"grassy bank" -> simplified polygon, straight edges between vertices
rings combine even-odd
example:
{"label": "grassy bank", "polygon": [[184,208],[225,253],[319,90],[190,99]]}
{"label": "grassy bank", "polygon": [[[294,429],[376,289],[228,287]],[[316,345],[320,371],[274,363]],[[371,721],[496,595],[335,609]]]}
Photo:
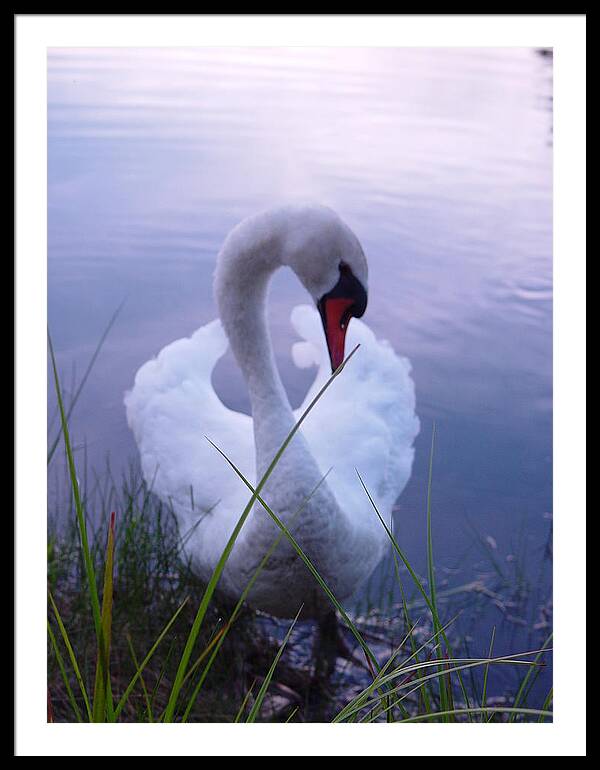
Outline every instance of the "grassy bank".
{"label": "grassy bank", "polygon": [[[529,708],[527,696],[548,654],[550,638],[539,648],[496,657],[492,630],[486,657],[466,657],[451,641],[452,619],[436,585],[430,504],[424,514],[424,534],[427,539],[427,581],[418,576],[364,486],[365,501],[388,534],[396,582],[403,598],[394,619],[395,639],[367,613],[358,620],[342,606],[289,531],[259,494],[298,426],[310,415],[310,405],[255,488],[239,474],[248,486],[248,501],[208,585],[196,581],[183,550],[187,533],[179,532],[171,510],[155,498],[135,474],[93,501],[79,483],[58,374],[51,349],[62,436],[71,490],[72,514],[66,528],[51,528],[48,546],[49,719],[56,721],[389,721],[542,721],[551,719],[552,691],[537,708]],[[301,606],[295,623],[277,624],[245,607],[244,598],[279,540],[286,537],[340,617],[355,651],[347,670],[342,667],[328,684],[316,686],[311,677],[311,628],[302,623]],[[218,592],[219,575],[253,505],[262,505],[279,528],[279,535],[235,607],[222,605]],[[489,671],[501,666],[522,670],[512,697],[500,706],[488,698]],[[327,397],[325,390],[342,371],[342,366],[316,398]],[[413,596],[421,603],[417,616]],[[90,509],[99,499],[100,511]],[[89,522],[100,521],[93,532]]]}

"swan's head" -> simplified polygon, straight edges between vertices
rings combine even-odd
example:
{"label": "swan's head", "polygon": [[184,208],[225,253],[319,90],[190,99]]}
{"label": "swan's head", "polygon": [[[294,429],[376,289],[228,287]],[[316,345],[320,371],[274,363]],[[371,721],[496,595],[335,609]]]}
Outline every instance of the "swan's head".
{"label": "swan's head", "polygon": [[345,353],[345,339],[348,326],[352,317],[361,317],[366,310],[368,269],[366,259],[358,239],[338,215],[329,208],[318,206],[312,206],[301,210],[298,217],[290,217],[284,251],[286,264],[292,268],[317,305],[322,320],[333,372],[342,363]]}

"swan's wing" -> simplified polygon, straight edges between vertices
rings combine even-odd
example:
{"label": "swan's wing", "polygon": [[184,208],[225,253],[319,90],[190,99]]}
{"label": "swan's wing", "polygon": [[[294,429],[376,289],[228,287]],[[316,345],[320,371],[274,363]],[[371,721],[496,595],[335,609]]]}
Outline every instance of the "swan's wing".
{"label": "swan's wing", "polygon": [[147,482],[158,496],[172,504],[184,532],[205,514],[215,521],[217,531],[229,533],[228,519],[237,520],[248,498],[247,490],[223,458],[208,441],[207,437],[223,450],[250,480],[254,481],[254,445],[251,417],[226,408],[215,392],[210,378],[217,360],[226,352],[228,342],[218,319],[195,331],[191,337],[175,341],[163,349],[156,358],[145,363],[137,373],[133,388],[124,396],[128,423],[134,434],[139,449],[143,474]]}
{"label": "swan's wing", "polygon": [[[366,498],[355,469],[359,471],[382,514],[389,517],[392,506],[409,479],[414,455],[413,442],[419,430],[419,421],[415,414],[415,393],[408,359],[398,356],[387,341],[378,340],[366,324],[354,317],[348,327],[346,346],[348,352],[360,343],[359,349],[310,414],[303,426],[303,431],[322,472],[333,469],[327,479],[341,508],[360,522],[368,512],[365,507]],[[293,325],[303,341],[294,344],[292,354],[298,367],[319,366],[317,376],[296,416],[299,416],[332,373],[320,318],[316,308],[304,305],[294,308],[291,318]]]}

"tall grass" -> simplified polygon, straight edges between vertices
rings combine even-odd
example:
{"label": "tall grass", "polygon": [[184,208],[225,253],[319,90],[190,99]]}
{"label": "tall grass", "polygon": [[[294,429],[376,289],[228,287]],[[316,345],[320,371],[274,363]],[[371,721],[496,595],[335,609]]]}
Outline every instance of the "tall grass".
{"label": "tall grass", "polygon": [[[164,722],[198,720],[253,721],[268,717],[263,708],[302,608],[279,646],[269,655],[257,655],[253,628],[252,613],[244,610],[244,601],[259,574],[282,538],[287,539],[362,650],[371,681],[329,716],[334,722],[384,721],[551,720],[551,692],[540,710],[527,707],[526,695],[550,647],[504,656],[492,656],[492,644],[486,658],[456,657],[446,634],[452,621],[442,621],[435,578],[431,500],[433,445],[432,441],[426,517],[428,564],[428,589],[423,584],[382,517],[361,477],[366,505],[378,517],[389,539],[402,592],[399,567],[401,562],[424,602],[432,624],[431,636],[417,645],[407,602],[402,603],[406,632],[402,644],[383,660],[341,603],[291,532],[260,495],[263,488],[297,430],[346,365],[356,348],[333,374],[291,430],[256,487],[243,475],[226,454],[226,448],[216,448],[249,488],[249,499],[206,586],[198,583],[188,565],[172,512],[154,499],[145,484],[125,491],[123,508],[105,523],[106,548],[100,548],[101,536],[89,537],[87,512],[79,481],[55,356],[49,339],[50,356],[75,517],[69,536],[49,539],[49,649],[58,673],[48,691],[54,719],[103,722],[133,721]],[[233,609],[218,606],[218,583],[226,563],[251,509],[260,504],[278,527],[278,534]],[[491,705],[487,698],[487,676],[492,665],[526,669],[512,706]],[[244,667],[253,654],[255,665],[265,665],[257,694],[242,685]],[[136,635],[136,602],[147,608],[150,634]],[[483,692],[468,691],[463,674],[481,669],[484,681]],[[299,707],[284,720],[304,715]],[[136,600],[121,604],[120,595]],[[60,702],[55,691],[58,687],[65,697]],[[97,581],[100,574],[104,575],[101,592]],[[154,517],[148,516],[149,506],[154,506]],[[205,687],[210,673],[213,686]]]}

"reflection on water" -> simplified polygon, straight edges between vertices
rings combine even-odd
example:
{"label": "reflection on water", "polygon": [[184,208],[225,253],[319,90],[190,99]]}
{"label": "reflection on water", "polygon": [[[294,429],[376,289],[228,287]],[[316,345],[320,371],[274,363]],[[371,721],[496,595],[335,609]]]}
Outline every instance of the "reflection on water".
{"label": "reflection on water", "polygon": [[[48,238],[49,322],[63,375],[81,375],[110,315],[124,298],[125,303],[72,418],[76,440],[87,445],[87,463],[100,473],[107,452],[116,473],[136,454],[121,400],[139,365],[171,341],[215,317],[210,283],[217,250],[228,230],[244,216],[285,200],[312,199],[333,206],[359,236],[370,262],[370,299],[366,322],[413,362],[421,427],[413,476],[399,503],[396,528],[408,554],[419,563],[424,551],[424,506],[429,445],[433,420],[437,427],[433,497],[436,554],[440,563],[474,564],[480,557],[471,527],[494,541],[496,558],[504,560],[525,547],[538,556],[546,545],[551,498],[551,323],[552,301],[551,222],[551,58],[526,49],[50,49],[48,57]],[[270,314],[278,362],[294,405],[299,405],[312,373],[293,368],[289,308],[307,299],[292,275],[281,272],[272,284]],[[248,409],[243,383],[230,354],[219,364],[214,381],[227,405]]]}

